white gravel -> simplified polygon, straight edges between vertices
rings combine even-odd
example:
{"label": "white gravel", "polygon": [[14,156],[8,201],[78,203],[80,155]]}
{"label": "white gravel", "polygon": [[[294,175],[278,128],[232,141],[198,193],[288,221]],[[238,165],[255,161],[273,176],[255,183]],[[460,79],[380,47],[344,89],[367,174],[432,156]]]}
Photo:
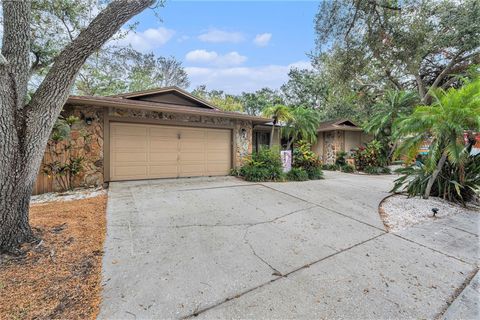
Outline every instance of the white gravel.
{"label": "white gravel", "polygon": [[[389,230],[389,231],[394,232],[404,229],[410,226],[424,221],[428,221],[433,219],[441,219],[455,214],[462,213],[478,214],[480,213],[479,209],[471,205],[467,206],[467,208],[449,202],[440,198],[431,197],[427,200],[417,197],[408,198],[406,195],[395,195],[386,199],[381,206],[382,218]],[[433,216],[432,208],[436,208],[439,209],[435,218]]]}
{"label": "white gravel", "polygon": [[106,194],[106,190],[100,187],[95,188],[89,188],[75,189],[71,191],[61,192],[54,192],[37,195],[32,196],[30,202],[31,204],[40,203],[60,201],[69,201],[90,198]]}

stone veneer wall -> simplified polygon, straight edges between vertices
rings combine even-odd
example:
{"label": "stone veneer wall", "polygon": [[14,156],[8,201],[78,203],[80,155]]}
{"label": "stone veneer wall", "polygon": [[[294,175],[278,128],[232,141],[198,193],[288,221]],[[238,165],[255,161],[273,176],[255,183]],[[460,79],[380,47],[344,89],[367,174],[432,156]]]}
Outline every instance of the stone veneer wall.
{"label": "stone veneer wall", "polygon": [[324,163],[329,164],[334,164],[336,159],[337,153],[345,150],[345,138],[344,131],[337,130],[335,131],[328,131],[324,132]]}
{"label": "stone veneer wall", "polygon": [[234,143],[235,141],[234,148],[235,146],[234,155],[234,167],[237,168],[241,166],[246,156],[250,155],[252,152],[252,147],[253,149],[252,143],[253,139],[252,135],[253,129],[252,122],[250,121],[237,120],[235,124],[234,133]]}
{"label": "stone veneer wall", "polygon": [[228,118],[216,117],[203,116],[197,115],[179,114],[168,112],[162,112],[143,110],[120,108],[111,107],[113,108],[109,108],[108,115],[114,117],[123,117],[144,119],[165,120],[169,120],[178,122],[195,123],[209,124],[213,125],[234,126],[234,120]]}
{"label": "stone veneer wall", "polygon": [[[99,107],[79,107],[66,106],[63,113],[66,116],[74,115],[80,120],[72,126],[72,152],[77,156],[85,157],[83,171],[74,178],[74,187],[85,186],[101,186],[104,182],[103,176],[104,142],[104,123],[103,108]],[[85,121],[86,118],[92,118],[92,122],[89,126]]]}

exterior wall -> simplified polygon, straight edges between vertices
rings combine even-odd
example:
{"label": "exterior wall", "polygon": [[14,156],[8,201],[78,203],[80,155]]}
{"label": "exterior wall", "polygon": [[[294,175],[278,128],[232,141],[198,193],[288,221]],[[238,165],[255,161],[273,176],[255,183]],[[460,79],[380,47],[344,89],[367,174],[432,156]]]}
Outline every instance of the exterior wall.
{"label": "exterior wall", "polygon": [[[103,128],[104,118],[103,108],[97,107],[73,107],[67,106],[61,114],[66,117],[73,116],[80,118],[78,122],[72,125],[71,136],[71,147],[70,154],[73,156],[84,157],[82,173],[74,177],[73,184],[74,187],[85,186],[101,186],[104,181],[103,173],[104,145],[104,132]],[[33,194],[38,194],[62,190],[53,177],[49,177],[42,173],[42,168],[44,164],[52,161],[51,154],[47,147],[41,167],[34,186]],[[86,124],[85,118],[91,118],[92,122],[90,125]],[[57,147],[61,150],[62,146],[60,143]]]}
{"label": "exterior wall", "polygon": [[250,155],[252,152],[252,122],[250,121],[237,120],[233,132],[234,146],[233,163],[233,167],[237,168],[241,166],[246,156]]}
{"label": "exterior wall", "polygon": [[351,150],[359,147],[363,144],[362,141],[362,134],[364,134],[360,131],[345,131],[345,151],[349,153],[350,155]]}
{"label": "exterior wall", "polygon": [[326,164],[334,164],[338,152],[345,151],[350,155],[350,151],[372,140],[371,136],[359,131],[351,131],[333,130],[331,131],[319,132],[317,138],[317,142],[312,146],[312,150],[319,155],[322,162]]}
{"label": "exterior wall", "polygon": [[[232,166],[237,167],[241,165],[245,157],[252,153],[252,122],[219,117],[202,116],[140,110],[119,108],[112,108],[106,109],[101,107],[87,106],[66,106],[62,114],[66,117],[72,115],[81,119],[72,126],[72,155],[85,157],[84,170],[76,176],[73,182],[74,187],[93,186],[101,186],[108,178],[106,174],[109,158],[108,151],[104,153],[104,146],[108,149],[108,129],[104,126],[109,125],[109,121],[119,121],[155,124],[168,124],[177,125],[231,128],[233,149]],[[60,187],[49,178],[40,172],[37,178],[34,194],[38,194],[53,191],[59,191]],[[92,122],[89,126],[84,119],[91,118]],[[49,161],[47,151],[43,161]]]}
{"label": "exterior wall", "polygon": [[361,137],[361,145],[365,144],[372,141],[374,138],[374,136],[366,133],[362,132]]}
{"label": "exterior wall", "polygon": [[337,153],[345,150],[345,136],[344,131],[338,130],[333,131],[328,131],[324,132],[324,143],[323,162],[326,164],[334,164],[335,162]]}
{"label": "exterior wall", "polygon": [[[78,122],[72,126],[72,143],[79,155],[85,157],[85,160],[82,172],[74,178],[74,187],[83,186],[101,186],[104,182],[103,172],[104,160],[104,129],[103,131],[104,116],[103,109],[99,107],[91,107],[86,109],[82,107],[68,107],[65,111],[66,114],[75,116],[79,118]],[[85,122],[85,118],[91,118],[93,122],[89,125]]]}
{"label": "exterior wall", "polygon": [[318,155],[320,160],[323,162],[325,157],[324,156],[324,133],[322,132],[318,132],[317,135],[317,142],[313,145],[312,146],[312,151],[313,151]]}

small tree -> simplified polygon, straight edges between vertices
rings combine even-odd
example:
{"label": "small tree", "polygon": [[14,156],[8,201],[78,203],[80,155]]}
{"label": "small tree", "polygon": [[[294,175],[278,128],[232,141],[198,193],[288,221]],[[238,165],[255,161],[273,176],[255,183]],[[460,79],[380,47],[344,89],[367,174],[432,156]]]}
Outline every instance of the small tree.
{"label": "small tree", "polygon": [[293,107],[290,112],[290,117],[287,121],[283,129],[283,134],[288,140],[287,145],[287,149],[290,149],[294,142],[300,139],[302,139],[310,143],[315,143],[317,139],[317,132],[319,124],[321,120],[321,116],[318,110],[304,107]]}
{"label": "small tree", "polygon": [[292,118],[291,110],[286,106],[284,105],[279,104],[271,106],[270,106],[264,109],[262,114],[266,117],[272,118],[273,119],[273,123],[271,131],[270,138],[269,147],[272,148],[273,144],[273,140],[275,128],[278,123],[281,122],[287,122],[291,120]]}
{"label": "small tree", "polygon": [[418,96],[415,92],[411,91],[387,90],[383,97],[374,107],[375,116],[368,121],[364,128],[365,131],[374,135],[375,139],[382,143],[383,148],[383,152],[388,161],[391,161],[395,150],[397,146],[392,135],[392,127],[394,122],[401,117],[411,114],[415,105],[419,100]]}
{"label": "small tree", "polygon": [[424,198],[428,198],[431,192],[432,187],[447,160],[453,165],[463,168],[468,157],[463,138],[465,132],[480,132],[480,79],[477,79],[458,89],[452,88],[446,91],[438,89],[430,93],[434,100],[431,106],[418,106],[412,115],[399,120],[395,125],[397,134],[404,139],[397,153],[409,154],[408,162],[415,156],[419,147],[426,139],[431,138],[429,153],[426,159],[426,170],[432,173],[425,188]]}

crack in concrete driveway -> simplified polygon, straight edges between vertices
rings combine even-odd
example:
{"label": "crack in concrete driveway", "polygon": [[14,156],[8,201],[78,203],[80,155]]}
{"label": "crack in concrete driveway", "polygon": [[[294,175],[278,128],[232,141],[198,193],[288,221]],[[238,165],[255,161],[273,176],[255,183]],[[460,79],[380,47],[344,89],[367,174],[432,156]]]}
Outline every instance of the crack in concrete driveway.
{"label": "crack in concrete driveway", "polygon": [[[103,299],[99,319],[117,319],[131,317],[142,319],[217,318],[433,318],[444,310],[455,289],[460,288],[478,264],[478,242],[471,243],[467,234],[448,226],[448,236],[441,239],[444,245],[427,235],[436,224],[397,235],[386,233],[377,211],[378,204],[391,188],[392,176],[362,176],[327,172],[325,180],[303,182],[252,184],[230,177],[126,182],[110,184],[107,214],[107,235],[103,265]],[[478,223],[478,217],[461,217],[463,224]]]}

